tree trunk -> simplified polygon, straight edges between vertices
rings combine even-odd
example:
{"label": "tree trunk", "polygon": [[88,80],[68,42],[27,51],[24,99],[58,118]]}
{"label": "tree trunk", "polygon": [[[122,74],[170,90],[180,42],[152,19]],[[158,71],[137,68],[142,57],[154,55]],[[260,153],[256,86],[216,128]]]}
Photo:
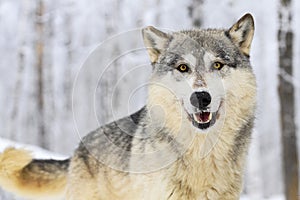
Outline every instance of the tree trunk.
{"label": "tree trunk", "polygon": [[[115,111],[119,110],[121,105],[118,100],[119,93],[118,88],[115,88],[116,84],[118,80],[119,72],[118,68],[119,64],[117,57],[121,55],[119,47],[118,39],[112,41],[111,46],[106,55],[112,60],[108,62],[114,61],[110,65],[105,72],[105,74],[102,78],[101,82],[102,82],[101,88],[101,92],[100,103],[102,111],[100,113],[100,119],[102,123],[106,123],[110,121],[116,120],[113,114],[113,110]],[[105,25],[106,35],[108,38],[111,37],[118,32],[118,28],[115,24],[114,21],[119,18],[120,4],[120,0],[111,1],[111,7],[107,9],[115,10],[116,14],[109,13],[105,15]],[[111,107],[112,104],[112,109]]]}
{"label": "tree trunk", "polygon": [[202,25],[202,18],[203,20],[202,12],[203,14],[202,10],[202,6],[204,2],[204,0],[192,0],[192,2],[190,6],[188,8],[190,18],[191,16],[192,21],[192,25],[195,27],[200,28]]}
{"label": "tree trunk", "polygon": [[55,102],[54,95],[54,79],[55,81],[54,72],[54,65],[55,61],[53,59],[53,50],[55,34],[54,29],[54,15],[47,11],[55,9],[55,3],[52,1],[44,1],[44,16],[42,16],[42,21],[44,29],[42,33],[41,33],[43,38],[41,42],[43,46],[43,55],[41,55],[43,60],[42,71],[41,82],[42,80],[42,94],[43,102],[42,113],[42,117],[40,122],[43,127],[43,134],[40,138],[42,143],[44,147],[50,150],[54,150],[57,143],[54,142],[54,124],[56,117],[57,119],[56,112]]}
{"label": "tree trunk", "polygon": [[278,33],[279,55],[279,66],[280,70],[279,79],[279,87],[278,89],[280,101],[281,131],[282,144],[283,156],[283,170],[285,195],[286,199],[291,200],[298,200],[298,162],[296,136],[295,113],[295,96],[293,83],[291,78],[293,75],[293,33],[291,29],[292,14],[291,11],[291,0],[281,0],[281,5],[279,9],[279,28]]}
{"label": "tree trunk", "polygon": [[21,88],[23,84],[24,68],[25,63],[24,60],[24,50],[25,42],[23,41],[21,42],[21,46],[18,50],[18,64],[17,77],[15,85],[13,99],[13,103],[12,108],[10,114],[10,124],[12,124],[8,127],[10,128],[9,133],[10,139],[15,140],[17,139],[16,124],[18,124],[17,120],[19,112],[19,108],[20,98]]}
{"label": "tree trunk", "polygon": [[[25,55],[26,41],[25,34],[19,34],[21,35],[18,43],[17,56],[17,74],[13,92],[12,106],[9,113],[10,113],[9,122],[9,128],[8,135],[11,140],[18,140],[18,126],[21,126],[18,122],[20,111],[20,100],[22,91],[22,87],[24,83],[24,71],[26,63],[25,59]],[[22,33],[26,33],[26,20],[28,16],[28,2],[24,1],[23,1],[19,4],[21,4],[22,10],[20,14],[21,16],[18,27],[19,27],[18,31]]]}
{"label": "tree trunk", "polygon": [[43,15],[44,15],[44,4],[43,0],[39,0],[37,3],[36,12],[36,20],[35,25],[37,37],[35,44],[35,46],[36,64],[35,64],[37,76],[37,86],[36,84],[37,90],[36,96],[37,98],[38,130],[38,140],[41,147],[49,149],[48,148],[48,143],[47,141],[45,128],[44,121],[44,84],[43,80],[44,80],[43,76],[44,54],[44,31],[45,31]]}

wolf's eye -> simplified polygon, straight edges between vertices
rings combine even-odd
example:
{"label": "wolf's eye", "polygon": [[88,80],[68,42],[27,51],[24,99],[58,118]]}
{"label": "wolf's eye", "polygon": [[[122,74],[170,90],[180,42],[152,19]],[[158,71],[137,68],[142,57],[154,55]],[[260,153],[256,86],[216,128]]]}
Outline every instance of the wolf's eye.
{"label": "wolf's eye", "polygon": [[220,70],[224,65],[223,63],[219,62],[214,62],[213,64],[213,68],[216,69]]}
{"label": "wolf's eye", "polygon": [[189,67],[185,64],[180,64],[177,68],[177,70],[183,73],[184,72],[188,72],[189,71]]}

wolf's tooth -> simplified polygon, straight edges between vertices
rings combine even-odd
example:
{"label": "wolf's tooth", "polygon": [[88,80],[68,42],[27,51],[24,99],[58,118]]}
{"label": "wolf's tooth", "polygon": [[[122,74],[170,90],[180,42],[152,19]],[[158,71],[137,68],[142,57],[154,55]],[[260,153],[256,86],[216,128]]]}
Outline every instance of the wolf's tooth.
{"label": "wolf's tooth", "polygon": [[193,114],[193,117],[196,122],[200,123],[200,122],[197,117],[196,114]]}
{"label": "wolf's tooth", "polygon": [[211,121],[212,117],[212,113],[210,112],[209,116],[208,121]]}

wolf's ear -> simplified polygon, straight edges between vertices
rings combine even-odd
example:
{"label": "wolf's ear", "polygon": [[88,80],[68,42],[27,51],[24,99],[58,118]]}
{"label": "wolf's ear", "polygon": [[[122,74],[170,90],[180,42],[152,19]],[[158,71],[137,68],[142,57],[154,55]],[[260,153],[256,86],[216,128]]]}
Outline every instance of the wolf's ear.
{"label": "wolf's ear", "polygon": [[166,49],[169,39],[169,35],[157,29],[152,26],[145,27],[147,28],[142,29],[142,34],[145,46],[147,49],[148,53],[150,57],[151,62],[154,63],[157,61],[160,54],[164,49]]}
{"label": "wolf's ear", "polygon": [[226,33],[228,37],[232,40],[235,45],[237,45],[241,51],[243,53],[248,56],[249,56],[251,45],[254,33],[254,22],[253,18],[251,14],[247,13],[234,24]]}

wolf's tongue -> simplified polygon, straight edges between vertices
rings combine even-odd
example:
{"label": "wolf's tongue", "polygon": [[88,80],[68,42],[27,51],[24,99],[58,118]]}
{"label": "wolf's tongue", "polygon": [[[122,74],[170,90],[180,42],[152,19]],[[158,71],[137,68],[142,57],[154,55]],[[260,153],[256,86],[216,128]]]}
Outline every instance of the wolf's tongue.
{"label": "wolf's tongue", "polygon": [[204,123],[209,121],[210,119],[210,112],[200,112],[202,113],[197,113],[196,116],[197,117],[197,121],[201,122],[205,122]]}

